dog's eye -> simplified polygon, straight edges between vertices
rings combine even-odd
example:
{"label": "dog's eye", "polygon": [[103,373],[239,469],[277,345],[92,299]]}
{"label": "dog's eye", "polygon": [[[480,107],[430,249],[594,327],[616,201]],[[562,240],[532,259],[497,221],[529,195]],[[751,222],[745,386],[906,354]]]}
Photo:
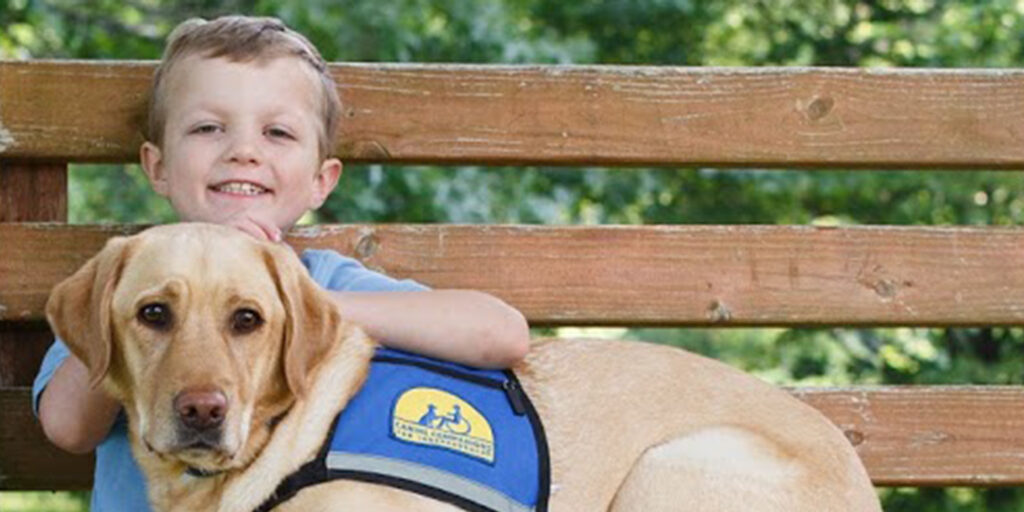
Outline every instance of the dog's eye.
{"label": "dog's eye", "polygon": [[161,330],[166,330],[170,325],[172,321],[172,315],[169,307],[164,304],[156,303],[143,305],[137,313],[137,317],[140,322],[150,327]]}
{"label": "dog's eye", "polygon": [[257,312],[251,309],[238,309],[233,315],[231,325],[232,330],[238,334],[247,334],[254,331],[263,324],[263,319]]}

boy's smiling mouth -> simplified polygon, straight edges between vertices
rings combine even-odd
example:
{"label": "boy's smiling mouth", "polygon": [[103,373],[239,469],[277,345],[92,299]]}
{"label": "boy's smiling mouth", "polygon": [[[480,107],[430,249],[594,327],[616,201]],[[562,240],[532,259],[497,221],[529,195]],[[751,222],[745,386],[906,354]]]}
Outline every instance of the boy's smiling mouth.
{"label": "boy's smiling mouth", "polygon": [[249,182],[232,181],[211,185],[209,189],[215,192],[245,196],[256,196],[271,192],[270,190],[257,184]]}

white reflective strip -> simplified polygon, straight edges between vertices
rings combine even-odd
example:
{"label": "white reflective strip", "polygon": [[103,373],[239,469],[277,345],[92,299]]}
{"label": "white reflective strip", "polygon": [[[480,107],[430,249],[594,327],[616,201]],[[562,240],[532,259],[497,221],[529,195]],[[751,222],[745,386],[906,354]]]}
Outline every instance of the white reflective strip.
{"label": "white reflective strip", "polygon": [[533,512],[535,508],[525,506],[501,492],[482,484],[443,470],[411,462],[376,456],[337,452],[329,452],[325,463],[328,469],[341,470],[360,471],[405,479],[440,489],[500,512]]}

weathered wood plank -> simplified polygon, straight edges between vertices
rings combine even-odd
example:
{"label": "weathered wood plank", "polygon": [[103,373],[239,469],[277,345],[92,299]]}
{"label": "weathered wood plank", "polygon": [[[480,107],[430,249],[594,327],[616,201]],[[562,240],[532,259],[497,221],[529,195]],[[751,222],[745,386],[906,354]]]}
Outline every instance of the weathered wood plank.
{"label": "weathered wood plank", "polygon": [[54,221],[67,222],[67,165],[63,163],[46,163],[22,164],[6,163],[0,166],[0,222]]}
{"label": "weathered wood plank", "polygon": [[0,322],[0,387],[11,386],[26,386],[32,384],[45,354],[54,338],[46,322]]}
{"label": "weathered wood plank", "polygon": [[[297,248],[322,247],[353,255],[370,267],[397,277],[411,277],[435,288],[470,288],[488,291],[518,307],[535,325],[1024,325],[1024,245],[1024,231],[1006,228],[878,227],[824,228],[793,226],[616,226],[580,227],[429,225],[337,225],[293,230],[288,241]],[[70,226],[39,224],[0,224],[0,239],[7,241],[0,263],[0,320],[40,320],[49,288],[76,269],[112,235],[139,229],[133,226]]]}
{"label": "weathered wood plank", "polygon": [[0,387],[0,434],[0,490],[58,490],[91,488],[93,456],[75,456],[58,449],[47,441],[31,410],[31,389],[23,387]]}
{"label": "weathered wood plank", "polygon": [[[1024,168],[1024,94],[1024,70],[852,69],[828,68],[682,68],[672,67],[335,64],[333,68],[345,106],[339,153],[346,160],[387,162],[576,165],[690,165],[812,167],[967,168]],[[73,161],[136,161],[143,108],[154,62],[111,61],[0,62],[0,157],[8,159],[57,159]]]}
{"label": "weathered wood plank", "polygon": [[1003,386],[908,386],[841,389],[795,389],[793,394],[820,410],[844,431],[855,446],[877,486],[983,486],[1024,484],[1024,409],[1020,405],[1024,399],[1024,388]]}
{"label": "weathered wood plank", "polygon": [[[1019,405],[1024,399],[1024,387],[882,387],[878,388],[827,389],[806,388],[790,390],[799,398],[819,409],[845,432],[858,451],[877,486],[933,486],[942,485],[979,486],[1024,484],[1024,410]],[[0,388],[0,406],[5,413],[0,424],[0,489],[48,489],[87,488],[91,481],[91,458],[66,455],[47,444],[30,409],[30,391],[26,388]]]}
{"label": "weathered wood plank", "polygon": [[[67,221],[67,177],[66,164],[50,162],[22,164],[0,163],[0,223],[32,221]],[[17,323],[0,323],[0,386],[21,385],[29,384],[52,338],[44,322]],[[0,258],[6,258],[8,249],[13,242],[0,234]],[[3,301],[0,299],[0,318],[3,318]]]}

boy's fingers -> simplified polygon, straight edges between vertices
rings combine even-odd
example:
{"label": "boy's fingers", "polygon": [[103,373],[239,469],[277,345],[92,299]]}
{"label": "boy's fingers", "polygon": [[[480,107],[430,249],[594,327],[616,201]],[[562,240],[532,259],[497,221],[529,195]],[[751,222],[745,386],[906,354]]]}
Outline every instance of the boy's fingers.
{"label": "boy's fingers", "polygon": [[243,210],[235,213],[229,216],[221,223],[232,226],[258,239],[276,242],[280,242],[282,238],[281,231],[277,226],[270,222],[267,222],[254,216]]}
{"label": "boy's fingers", "polygon": [[236,228],[255,238],[262,240],[267,240],[269,239],[265,232],[258,226],[249,222],[241,222],[232,224]]}
{"label": "boy's fingers", "polygon": [[255,238],[263,240],[268,240],[270,239],[261,227],[247,218],[241,217],[232,217],[225,220],[222,224],[233,227]]}
{"label": "boy's fingers", "polygon": [[255,218],[250,218],[251,221],[262,230],[266,239],[275,242],[281,242],[282,238],[282,234],[280,229],[272,223],[263,221],[263,220]]}

